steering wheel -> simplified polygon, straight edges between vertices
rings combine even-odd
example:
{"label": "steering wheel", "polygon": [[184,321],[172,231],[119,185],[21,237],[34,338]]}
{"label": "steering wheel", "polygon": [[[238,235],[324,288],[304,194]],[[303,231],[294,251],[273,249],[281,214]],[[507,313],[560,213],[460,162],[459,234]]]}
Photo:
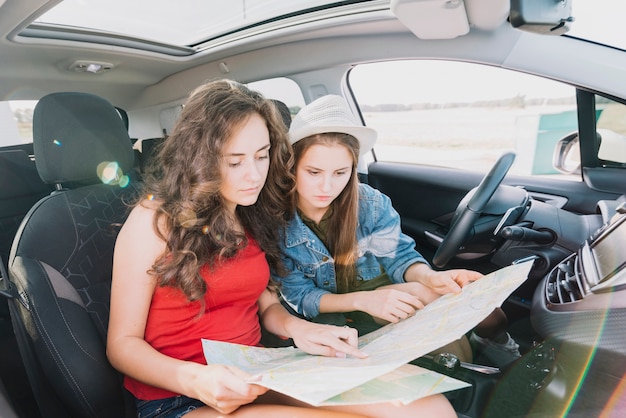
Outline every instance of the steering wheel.
{"label": "steering wheel", "polygon": [[466,241],[474,224],[501,183],[515,160],[515,152],[506,152],[500,157],[481,181],[479,185],[468,193],[461,201],[452,220],[450,229],[439,246],[433,258],[433,264],[437,267],[442,268],[457,254],[459,250]]}

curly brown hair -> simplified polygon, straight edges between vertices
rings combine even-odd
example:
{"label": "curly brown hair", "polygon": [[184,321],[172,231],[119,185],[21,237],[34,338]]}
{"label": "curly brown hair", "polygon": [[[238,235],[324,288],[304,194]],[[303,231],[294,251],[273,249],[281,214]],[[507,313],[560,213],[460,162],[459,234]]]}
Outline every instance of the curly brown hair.
{"label": "curly brown hair", "polygon": [[289,198],[295,183],[292,173],[293,157],[285,125],[274,103],[260,94],[239,83],[228,80],[216,80],[204,84],[191,93],[170,135],[163,143],[145,174],[141,200],[148,199],[156,204],[154,227],[157,233],[166,243],[166,252],[156,259],[149,273],[158,277],[158,285],[178,287],[190,301],[202,300],[208,288],[199,273],[203,265],[213,266],[221,259],[234,256],[247,240],[245,234],[234,229],[232,216],[220,194],[222,153],[224,146],[251,115],[258,114],[265,120],[270,136],[269,170],[265,184],[256,202],[250,206],[238,206],[235,213],[246,232],[258,242],[272,268],[284,275],[284,268],[280,261],[279,236],[290,214]]}

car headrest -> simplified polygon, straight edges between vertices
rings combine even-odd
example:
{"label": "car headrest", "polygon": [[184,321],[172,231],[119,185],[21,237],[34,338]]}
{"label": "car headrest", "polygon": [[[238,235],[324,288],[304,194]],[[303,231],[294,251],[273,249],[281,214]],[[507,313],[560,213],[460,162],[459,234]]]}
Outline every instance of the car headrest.
{"label": "car headrest", "polygon": [[33,142],[36,166],[40,176],[44,182],[52,184],[74,183],[87,184],[97,183],[102,181],[104,167],[116,166],[124,174],[130,173],[133,168],[134,156],[131,142],[123,120],[115,107],[103,98],[91,94],[72,92],[63,92],[50,94],[40,99],[34,110],[33,117]]}
{"label": "car headrest", "polygon": [[275,99],[271,99],[274,103],[278,109],[280,113],[284,123],[286,126],[288,130],[290,126],[291,125],[292,117],[290,111],[290,110],[287,105],[283,102],[279,100]]}

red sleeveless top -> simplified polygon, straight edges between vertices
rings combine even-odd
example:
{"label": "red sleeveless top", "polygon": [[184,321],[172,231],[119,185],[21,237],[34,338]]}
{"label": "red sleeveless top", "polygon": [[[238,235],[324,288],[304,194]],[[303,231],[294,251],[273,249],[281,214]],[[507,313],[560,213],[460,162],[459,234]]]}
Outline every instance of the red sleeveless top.
{"label": "red sleeveless top", "polygon": [[[254,239],[248,237],[248,245],[235,256],[218,265],[212,270],[206,265],[199,271],[207,285],[207,291],[204,298],[206,306],[204,314],[198,318],[200,302],[189,302],[181,291],[170,287],[156,287],[149,310],[145,332],[145,340],[158,351],[171,357],[183,360],[206,364],[202,349],[201,338],[254,346],[259,344],[261,336],[257,302],[261,294],[267,287],[270,274],[265,255]],[[137,398],[143,400],[152,400],[175,396],[179,394],[144,384],[126,375],[123,385]]]}

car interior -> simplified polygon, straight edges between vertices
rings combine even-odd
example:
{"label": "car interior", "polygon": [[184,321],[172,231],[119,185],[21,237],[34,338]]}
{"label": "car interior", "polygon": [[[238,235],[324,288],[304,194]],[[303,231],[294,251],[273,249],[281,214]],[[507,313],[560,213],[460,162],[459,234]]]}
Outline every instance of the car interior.
{"label": "car interior", "polygon": [[[382,0],[308,1],[303,5],[237,1],[218,10],[192,2],[85,2],[77,0],[0,0],[0,149],[0,336],[0,415],[4,417],[136,417],[134,403],[105,355],[113,249],[117,233],[141,184],[141,174],[174,125],[188,93],[207,80],[228,78],[248,84],[274,101],[287,126],[300,107],[325,94],[342,94],[362,122],[379,130],[379,142],[359,163],[359,178],[390,197],[402,220],[402,230],[416,241],[416,247],[435,269],[468,268],[487,274],[514,263],[534,260],[528,279],[501,305],[523,357],[505,367],[422,356],[413,363],[471,383],[471,387],[445,394],[460,417],[621,416],[626,410],[626,325],[626,82],[626,47],[587,40],[575,30],[587,10],[616,7],[616,3],[585,0]],[[510,81],[497,88],[517,87],[506,107],[518,112],[510,124],[491,98],[481,97],[468,104],[456,98],[445,106],[426,97],[429,84],[440,97],[472,87],[482,94],[498,81],[484,72],[476,79],[468,78],[474,66],[517,73],[567,86],[571,96],[558,102],[558,121],[531,112],[531,95]],[[488,150],[480,169],[466,168],[475,149],[466,126],[479,125],[476,144],[484,140]],[[447,166],[437,163],[445,142],[435,136],[458,123]],[[532,132],[532,146],[518,140],[492,145],[508,132]],[[432,135],[430,150],[408,136],[421,125],[431,128],[420,136]],[[115,19],[112,27],[91,27],[98,17],[111,14]],[[429,63],[450,64],[437,72],[426,72]],[[534,162],[532,176],[519,169]],[[408,93],[410,102],[399,104],[400,93]],[[374,90],[382,97],[377,103],[367,95]],[[391,145],[386,141],[398,131],[401,138]],[[234,15],[246,17],[232,27]],[[140,26],[143,15],[152,26]],[[433,120],[446,111],[449,119]]]}

